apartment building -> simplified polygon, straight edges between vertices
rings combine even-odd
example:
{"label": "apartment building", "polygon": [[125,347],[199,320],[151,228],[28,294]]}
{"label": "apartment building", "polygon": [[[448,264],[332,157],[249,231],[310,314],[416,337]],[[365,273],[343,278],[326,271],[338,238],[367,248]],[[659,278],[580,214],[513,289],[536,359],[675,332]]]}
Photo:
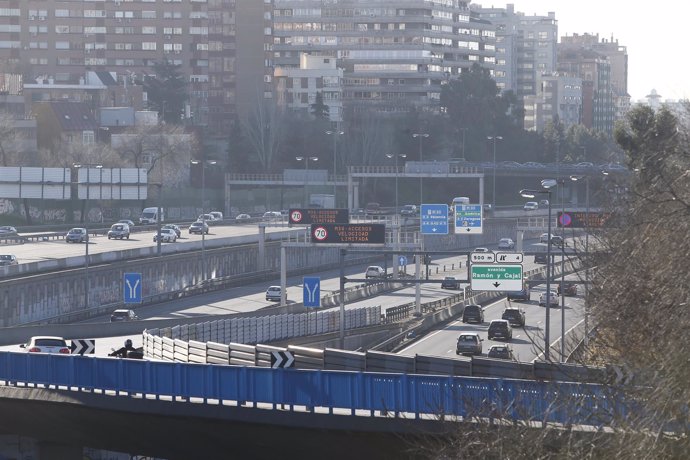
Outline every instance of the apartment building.
{"label": "apartment building", "polygon": [[549,122],[559,121],[566,128],[581,123],[583,100],[583,87],[581,78],[565,76],[555,73],[551,75],[543,75],[541,79],[541,86],[538,94],[531,96],[524,96],[525,117],[523,126],[527,130],[541,132]]}
{"label": "apartment building", "polygon": [[345,111],[372,110],[389,113],[407,112],[412,109],[437,110],[442,84],[476,62],[492,71],[495,65],[495,30],[492,24],[473,15],[468,7],[469,1],[461,0],[334,0],[327,2],[312,0],[274,0],[273,51],[274,66],[298,68],[300,55],[304,53],[336,60],[336,66],[343,69],[343,106]]}

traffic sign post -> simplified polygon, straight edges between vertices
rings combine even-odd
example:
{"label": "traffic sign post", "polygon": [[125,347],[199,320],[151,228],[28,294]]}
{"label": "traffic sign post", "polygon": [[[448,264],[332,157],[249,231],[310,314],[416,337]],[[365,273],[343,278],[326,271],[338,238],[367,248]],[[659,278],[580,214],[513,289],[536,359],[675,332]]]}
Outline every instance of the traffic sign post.
{"label": "traffic sign post", "polygon": [[470,263],[495,263],[495,254],[492,252],[474,252],[470,254]]}
{"label": "traffic sign post", "polygon": [[607,227],[610,223],[612,216],[611,212],[591,212],[571,211],[563,212],[558,210],[557,217],[557,228],[600,228]]}
{"label": "traffic sign post", "polygon": [[385,245],[385,224],[311,224],[311,239],[313,243],[357,244],[370,244]]}
{"label": "traffic sign post", "polygon": [[124,273],[123,298],[125,304],[136,303],[142,303],[142,273]]}
{"label": "traffic sign post", "polygon": [[402,267],[403,266],[407,265],[407,257],[403,256],[400,256],[398,259],[398,265]]}
{"label": "traffic sign post", "polygon": [[478,204],[467,204],[463,205],[455,205],[455,223],[454,234],[482,234],[483,230],[482,221],[483,221],[482,206]]}
{"label": "traffic sign post", "polygon": [[310,208],[304,209],[289,209],[289,225],[310,225],[316,223],[345,224],[349,223],[349,209],[332,209]]}
{"label": "traffic sign post", "polygon": [[77,354],[81,355],[88,354],[95,354],[95,339],[72,339],[70,346],[71,354]]}
{"label": "traffic sign post", "polygon": [[278,368],[285,368],[292,367],[294,363],[294,355],[289,351],[271,351],[271,368],[277,369]]}
{"label": "traffic sign post", "polygon": [[420,217],[420,230],[422,234],[437,234],[444,235],[448,234],[448,205],[444,204],[421,204]]}
{"label": "traffic sign post", "polygon": [[499,252],[495,254],[495,261],[498,263],[523,263],[524,258],[523,253],[503,253]]}
{"label": "traffic sign post", "polygon": [[523,269],[522,265],[494,264],[477,264],[470,267],[470,275],[471,289],[481,291],[521,291],[523,287]]}
{"label": "traffic sign post", "polygon": [[320,277],[303,277],[303,303],[304,307],[320,307]]}

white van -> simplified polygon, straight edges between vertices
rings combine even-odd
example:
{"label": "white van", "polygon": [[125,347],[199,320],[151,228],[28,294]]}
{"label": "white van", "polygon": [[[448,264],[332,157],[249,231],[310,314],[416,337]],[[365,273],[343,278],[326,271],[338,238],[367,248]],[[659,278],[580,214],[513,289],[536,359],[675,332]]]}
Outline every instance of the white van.
{"label": "white van", "polygon": [[458,205],[463,205],[470,204],[470,200],[469,197],[454,197],[450,205],[449,214],[451,214],[452,215],[455,211],[455,206]]}
{"label": "white van", "polygon": [[[140,224],[156,224],[158,221],[158,207],[149,207],[143,209],[139,221]],[[160,221],[163,222],[164,220],[164,210],[165,209],[161,208],[161,215]]]}

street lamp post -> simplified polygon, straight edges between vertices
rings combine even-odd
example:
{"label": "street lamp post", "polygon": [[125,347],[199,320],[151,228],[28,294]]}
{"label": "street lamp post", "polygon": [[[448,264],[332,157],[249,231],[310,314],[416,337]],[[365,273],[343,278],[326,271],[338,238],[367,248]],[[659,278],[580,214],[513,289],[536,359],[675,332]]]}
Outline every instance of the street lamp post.
{"label": "street lamp post", "polygon": [[100,170],[103,166],[100,164],[81,164],[77,163],[72,166],[78,169],[86,166],[87,173],[86,186],[87,194],[83,213],[82,214],[82,221],[86,232],[85,251],[85,286],[84,295],[85,309],[89,309],[89,243],[90,245],[88,230],[88,208],[90,196],[90,169],[95,168]]}
{"label": "street lamp post", "polygon": [[585,308],[584,315],[584,324],[585,332],[584,341],[585,345],[588,345],[588,301],[589,279],[589,255],[588,251],[589,231],[589,225],[590,199],[589,176],[570,176],[572,181],[577,181],[584,178],[586,187],[586,208],[585,231],[585,293],[584,304]]}
{"label": "street lamp post", "polygon": [[334,183],[333,188],[334,204],[337,208],[337,140],[338,136],[346,134],[343,131],[330,130],[326,131],[326,135],[333,135],[333,177]]}
{"label": "street lamp post", "polygon": [[[566,238],[565,230],[565,226],[562,226],[561,239],[561,281],[560,285],[561,299],[561,342],[560,340],[561,350],[561,363],[565,362],[565,292],[564,288],[565,274],[565,236]],[[559,184],[561,184],[561,195],[562,215],[565,215],[565,180],[559,180]]]}
{"label": "street lamp post", "polygon": [[309,161],[317,162],[319,158],[314,156],[310,157],[298,156],[294,158],[298,161],[304,161],[305,167],[305,181],[304,196],[305,194],[304,203],[304,207],[307,208],[309,207],[308,193],[309,177]]}
{"label": "street lamp post", "polygon": [[386,157],[389,159],[393,158],[395,162],[395,203],[396,215],[399,211],[398,192],[398,177],[399,173],[398,166],[398,158],[406,158],[407,154],[386,154]]}
{"label": "street lamp post", "polygon": [[202,259],[202,282],[206,280],[206,273],[205,244],[206,223],[205,212],[205,173],[206,165],[214,165],[218,162],[214,160],[191,160],[191,164],[196,165],[201,165],[202,173],[201,196],[201,212],[202,228],[201,232],[202,238],[202,247],[201,251]]}
{"label": "street lamp post", "polygon": [[558,182],[552,179],[546,179],[541,181],[543,190],[524,189],[520,191],[520,195],[525,198],[533,198],[538,194],[546,194],[549,203],[548,208],[548,213],[547,232],[548,236],[547,247],[547,272],[546,277],[545,330],[544,337],[545,335],[544,357],[546,361],[550,361],[550,312],[551,292],[550,288],[551,274],[551,190]]}
{"label": "street lamp post", "polygon": [[496,198],[495,200],[496,194],[496,140],[501,140],[504,138],[501,136],[487,136],[487,140],[493,140],[493,178],[492,183],[493,187],[492,196],[492,209],[496,210]]}
{"label": "street lamp post", "polygon": [[[412,136],[419,139],[419,159],[420,163],[423,162],[423,153],[422,142],[424,138],[428,138],[430,135],[427,133],[413,133]],[[420,171],[420,182],[419,186],[420,190],[420,207],[423,202],[423,178]]]}

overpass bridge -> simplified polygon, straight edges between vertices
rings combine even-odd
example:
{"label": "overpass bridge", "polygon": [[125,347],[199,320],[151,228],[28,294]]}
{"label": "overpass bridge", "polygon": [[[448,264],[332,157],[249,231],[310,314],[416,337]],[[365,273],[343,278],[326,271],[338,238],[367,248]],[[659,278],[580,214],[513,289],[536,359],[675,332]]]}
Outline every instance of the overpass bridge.
{"label": "overpass bridge", "polygon": [[448,436],[462,423],[484,423],[496,420],[520,423],[549,424],[602,428],[630,410],[620,397],[601,385],[593,384],[387,373],[258,368],[20,353],[0,352],[0,431],[49,439],[63,446],[62,460],[81,459],[81,452],[68,447],[81,445],[176,459],[225,457],[231,452],[241,458],[353,458],[410,458],[409,448],[434,436]]}

